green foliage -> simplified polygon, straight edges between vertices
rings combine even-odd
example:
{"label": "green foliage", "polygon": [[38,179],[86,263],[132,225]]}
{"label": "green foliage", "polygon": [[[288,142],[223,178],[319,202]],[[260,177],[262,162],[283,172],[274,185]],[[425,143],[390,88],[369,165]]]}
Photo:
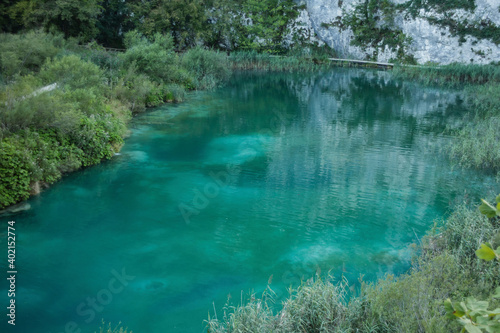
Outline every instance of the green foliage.
{"label": "green foliage", "polygon": [[[476,333],[486,332],[496,332],[500,331],[500,308],[492,310],[488,310],[489,305],[489,301],[479,301],[474,297],[467,297],[465,301],[457,302],[453,302],[449,299],[443,302],[449,318],[453,319],[456,317],[458,322],[463,326],[462,332]],[[489,243],[483,243],[480,248],[475,252],[478,258],[486,261],[490,261],[496,258],[500,260],[500,246],[495,250],[492,249],[493,246]],[[482,205],[478,208],[482,214],[489,218],[493,218],[499,216],[500,199],[500,195],[496,197],[497,207],[493,206],[482,198]],[[500,287],[497,287],[494,295],[490,296],[490,300],[495,298],[500,299]],[[498,232],[497,239],[500,234]]]}
{"label": "green foliage", "polygon": [[119,100],[122,103],[133,113],[144,112],[147,103],[146,101],[150,93],[157,85],[150,80],[146,75],[137,73],[136,65],[132,64],[114,86],[109,95],[110,98]]}
{"label": "green foliage", "polygon": [[19,147],[19,143],[14,140],[4,140],[0,142],[0,209],[16,203],[29,197],[30,189],[30,168],[29,161],[26,157],[26,152]]}
{"label": "green foliage", "polygon": [[13,6],[18,0],[2,0],[0,3],[0,33],[3,32],[14,33],[22,29],[22,24],[13,18],[10,11]]}
{"label": "green foliage", "polygon": [[189,50],[182,56],[182,65],[193,78],[193,84],[196,89],[212,89],[220,85],[229,79],[231,73],[228,58],[226,55],[217,51],[206,50],[200,47],[196,47]]}
{"label": "green foliage", "polygon": [[68,138],[52,130],[41,131],[35,132],[31,130],[22,130],[0,142],[0,154],[1,158],[0,167],[0,208],[13,204],[25,199],[30,195],[31,189],[31,185],[37,182],[48,184],[55,182],[62,176],[62,173],[72,171],[78,169],[81,165],[80,159],[84,153],[74,145],[70,143]]}
{"label": "green foliage", "polygon": [[[17,76],[15,81],[0,90],[0,153],[2,160],[0,167],[0,206],[5,207],[27,198],[30,193],[32,185],[36,183],[50,184],[58,180],[64,173],[72,171],[84,166],[92,165],[112,156],[121,146],[126,129],[125,125],[130,116],[130,112],[123,109],[120,103],[105,98],[109,93],[102,70],[93,63],[81,60],[76,54],[46,61],[38,75]],[[43,85],[54,82],[58,84],[43,87]]]}
{"label": "green foliage", "polygon": [[319,58],[300,56],[277,56],[264,53],[258,53],[255,51],[241,51],[237,52],[233,52],[229,57],[229,60],[232,65],[232,68],[236,70],[245,70],[254,69],[266,71],[314,71],[331,66],[331,62],[323,58]]}
{"label": "green foliage", "polygon": [[458,9],[463,9],[469,11],[474,11],[476,8],[475,0],[450,0],[446,1],[436,0],[410,0],[399,6],[408,10],[410,14],[415,17],[422,8],[427,12],[433,10],[437,12],[442,14],[448,11]]}
{"label": "green foliage", "polygon": [[425,261],[421,261],[411,272],[398,277],[389,276],[378,281],[377,284],[365,286],[364,295],[365,293],[369,307],[369,313],[376,325],[383,332],[452,332],[456,326],[450,324],[444,316],[443,307],[440,300],[459,292],[461,286],[455,283],[455,279],[460,275],[460,268],[457,264],[456,258],[448,254],[440,254]]}
{"label": "green foliage", "polygon": [[146,75],[152,80],[159,83],[165,83],[174,82],[179,77],[177,67],[178,63],[178,59],[173,49],[173,38],[169,35],[162,35],[157,32],[152,40],[145,37],[137,31],[130,31],[125,36],[125,44],[128,50],[121,55],[125,69],[135,63],[137,71]]}
{"label": "green foliage", "polygon": [[498,149],[499,144],[498,135],[498,129],[500,125],[500,119],[496,117],[492,117],[487,119],[483,119],[476,117],[469,123],[464,125],[464,127],[453,132],[457,138],[449,147],[449,154],[454,161],[463,167],[489,170],[497,173],[500,169],[500,152]]}
{"label": "green foliage", "polygon": [[132,10],[139,21],[135,22],[137,28],[142,32],[148,36],[153,36],[158,33],[163,34],[172,33],[176,47],[180,49],[195,45],[198,39],[202,36],[205,29],[207,20],[206,13],[209,9],[202,0],[155,0],[147,3],[139,2],[133,6]]}
{"label": "green foliage", "polygon": [[111,87],[117,81],[124,67],[122,57],[120,57],[118,52],[109,52],[103,47],[95,43],[90,43],[85,46],[77,48],[75,52],[76,52],[81,59],[85,61],[94,63],[96,65],[102,70],[107,81]]}
{"label": "green foliage", "polygon": [[35,78],[29,76],[19,80],[15,85],[7,86],[4,91],[0,92],[0,101],[5,101],[0,104],[0,125],[0,132],[4,134],[11,133],[27,128],[44,129],[57,128],[64,132],[68,132],[75,128],[81,114],[76,108],[76,106],[72,101],[67,99],[64,93],[60,90],[51,91],[51,92],[38,93],[37,88],[41,86],[40,81]]}
{"label": "green foliage", "polygon": [[236,3],[236,1],[218,0],[214,0],[210,11],[206,14],[208,18],[207,22],[209,23],[206,27],[204,38],[205,45],[212,49],[228,50],[233,50],[237,49],[239,39],[243,32],[242,18],[240,17],[241,13],[241,6]]}
{"label": "green foliage", "polygon": [[137,1],[108,0],[104,0],[100,2],[102,9],[101,13],[98,17],[98,21],[96,22],[96,26],[99,32],[96,38],[99,43],[108,47],[119,48],[123,48],[123,34],[133,29],[134,28],[133,24],[129,18],[134,18],[134,15],[130,7]]}
{"label": "green foliage", "polygon": [[479,209],[481,213],[482,214],[489,218],[494,218],[492,217],[500,216],[500,196],[499,194],[496,198],[496,205],[492,205],[485,200],[481,198],[482,203]]}
{"label": "green foliage", "polygon": [[374,48],[373,54],[368,54],[368,58],[375,60],[378,58],[378,50],[387,47],[396,53],[397,60],[404,63],[415,63],[414,58],[410,55],[409,50],[412,41],[410,37],[403,33],[401,29],[395,27],[394,20],[397,7],[389,0],[365,0],[355,5],[352,11],[345,11],[339,21],[332,24],[342,29],[349,28],[353,31],[354,37],[350,44],[363,47],[370,47]]}
{"label": "green foliage", "polygon": [[[489,305],[489,301],[479,301],[472,297],[467,297],[463,302],[452,302],[451,300],[447,299],[444,304],[450,318],[456,317],[459,323],[464,326],[462,332],[477,333],[485,332],[494,333],[500,331],[500,308],[492,310],[488,310]],[[500,286],[496,291],[496,295],[492,298],[500,298]]]}
{"label": "green foliage", "polygon": [[12,79],[14,75],[18,74],[23,75],[39,71],[46,59],[50,59],[60,52],[65,43],[61,35],[48,34],[40,31],[32,31],[27,33],[12,35],[14,34],[0,34],[0,73],[7,79]]}
{"label": "green foliage", "polygon": [[123,140],[120,135],[121,124],[113,118],[110,109],[108,114],[100,115],[95,117],[83,118],[79,130],[72,138],[76,146],[86,153],[82,158],[82,166],[88,166],[99,163],[103,159],[109,159],[116,152],[123,142]]}
{"label": "green foliage", "polygon": [[325,332],[349,330],[355,322],[352,320],[348,305],[347,299],[349,291],[347,280],[342,280],[339,284],[334,284],[328,280],[315,279],[304,283],[299,287],[291,291],[291,297],[283,303],[283,309],[280,314],[281,328],[281,332]]}
{"label": "green foliage", "polygon": [[311,279],[295,289],[291,289],[289,298],[283,304],[283,308],[277,314],[273,314],[274,294],[269,285],[260,298],[256,298],[253,293],[249,301],[243,305],[235,307],[225,306],[223,318],[209,318],[207,322],[208,332],[213,333],[236,332],[276,332],[280,333],[295,332],[349,332],[359,328],[359,315],[363,312],[362,303],[359,299],[355,299],[350,302],[347,301],[348,287],[346,280],[334,284],[331,277],[325,280],[319,278]]}
{"label": "green foliage", "polygon": [[248,0],[243,3],[243,10],[246,16],[251,20],[251,24],[243,24],[243,33],[240,37],[239,44],[240,48],[246,50],[257,50],[255,51],[275,54],[280,54],[284,53],[285,49],[283,42],[284,37],[289,33],[289,23],[298,16],[298,6],[291,0]]}
{"label": "green foliage", "polygon": [[496,251],[491,248],[491,244],[487,243],[483,244],[481,244],[481,248],[476,251],[476,253],[477,257],[486,261],[490,261],[496,258],[500,258],[500,246]]}
{"label": "green foliage", "polygon": [[83,1],[73,0],[46,0],[42,1],[36,0],[21,0],[9,8],[12,17],[17,18],[27,28],[42,28],[48,31],[60,31],[67,37],[77,37],[84,41],[90,40],[96,36],[98,32],[96,24],[97,24],[98,16],[102,13],[101,0],[87,0]]}
{"label": "green foliage", "polygon": [[97,90],[101,89],[104,85],[104,75],[102,70],[96,65],[90,62],[84,61],[77,55],[69,55],[55,60],[48,60],[42,69],[40,76],[45,84],[49,84],[56,83],[60,86],[70,89],[94,88]]}
{"label": "green foliage", "polygon": [[500,44],[500,27],[490,20],[489,19],[485,19],[478,21],[470,21],[466,20],[460,21],[454,19],[450,17],[438,18],[431,17],[426,19],[428,19],[430,23],[448,28],[448,29],[453,36],[459,36],[459,42],[466,42],[465,36],[471,36],[480,39],[488,39],[497,45]]}
{"label": "green foliage", "polygon": [[[458,20],[453,18],[452,11],[460,9],[472,12],[477,8],[475,0],[450,0],[446,1],[436,0],[410,0],[397,6],[405,11],[414,18],[420,16],[421,9],[426,13],[423,17],[433,24],[446,28],[454,36],[460,36],[459,42],[464,42],[466,36],[471,36],[480,39],[488,39],[496,44],[500,44],[500,27],[496,25],[490,19],[482,19],[475,21],[470,21],[467,19],[462,19]],[[437,16],[427,14],[432,11],[437,13]]]}

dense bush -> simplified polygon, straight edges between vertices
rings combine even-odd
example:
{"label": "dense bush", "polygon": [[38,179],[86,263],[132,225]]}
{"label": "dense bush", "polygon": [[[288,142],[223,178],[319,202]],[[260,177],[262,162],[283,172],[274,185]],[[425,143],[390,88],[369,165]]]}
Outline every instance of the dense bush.
{"label": "dense bush", "polygon": [[47,59],[51,59],[61,51],[66,42],[61,34],[49,34],[38,31],[32,31],[24,34],[0,34],[0,75],[6,79],[10,79],[16,74],[24,75],[40,69]]}
{"label": "dense bush", "polygon": [[90,62],[84,61],[77,55],[68,55],[61,58],[53,60],[48,60],[41,70],[40,76],[46,84],[56,83],[60,86],[66,89],[92,89],[101,90],[104,86],[104,73],[98,66]]}
{"label": "dense bush", "polygon": [[[50,184],[58,180],[63,173],[72,171],[84,166],[95,164],[105,158],[109,158],[120,148],[126,129],[126,123],[130,116],[130,111],[125,110],[120,102],[106,99],[109,92],[102,70],[95,64],[83,60],[76,55],[68,55],[52,60],[48,58],[37,76],[30,75],[18,76],[11,84],[0,88],[0,154],[2,158],[0,169],[0,208],[27,198],[34,183]],[[51,89],[46,88],[49,83]]]}
{"label": "dense bush", "polygon": [[0,209],[7,206],[28,198],[30,191],[30,185],[31,181],[30,174],[30,166],[27,152],[23,149],[17,141],[12,139],[5,139],[0,142]]}
{"label": "dense bush", "polygon": [[216,51],[206,50],[200,47],[196,47],[187,51],[182,58],[182,65],[193,78],[193,84],[196,89],[212,89],[227,81],[231,73],[227,56],[224,54]]}
{"label": "dense bush", "polygon": [[4,135],[24,129],[31,128],[40,130],[44,129],[55,128],[67,132],[75,128],[81,114],[74,103],[66,97],[66,94],[61,90],[57,90],[41,93],[37,93],[37,89],[41,86],[40,81],[31,77],[27,77],[19,80],[18,84],[10,86],[3,90],[1,96],[0,113],[2,116],[0,120],[2,132]]}
{"label": "dense bush", "polygon": [[137,32],[133,31],[126,34],[125,43],[128,49],[123,54],[109,53],[93,42],[85,47],[68,46],[61,36],[37,32],[15,35],[2,34],[0,39],[6,43],[0,45],[0,62],[2,73],[9,74],[1,78],[4,84],[0,86],[0,152],[2,159],[0,170],[0,208],[13,204],[28,197],[32,186],[37,183],[50,184],[57,180],[66,172],[98,163],[103,159],[110,158],[123,144],[122,136],[126,133],[126,124],[132,113],[142,112],[147,107],[156,106],[166,102],[182,101],[185,97],[185,89],[207,89],[216,87],[228,79],[230,74],[226,55],[198,48],[187,52],[182,60],[174,53],[172,36],[157,34],[150,40]]}
{"label": "dense bush", "polygon": [[125,36],[125,44],[128,50],[121,55],[125,69],[134,64],[137,66],[137,71],[146,75],[152,80],[159,83],[166,83],[175,82],[178,78],[178,58],[174,51],[173,38],[169,35],[163,35],[157,32],[151,40],[136,31],[130,31]]}

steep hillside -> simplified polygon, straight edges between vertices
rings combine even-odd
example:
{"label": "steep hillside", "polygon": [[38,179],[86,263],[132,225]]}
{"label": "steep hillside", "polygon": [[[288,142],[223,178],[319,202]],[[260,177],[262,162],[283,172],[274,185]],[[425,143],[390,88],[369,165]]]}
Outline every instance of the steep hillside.
{"label": "steep hillside", "polygon": [[482,64],[500,60],[500,2],[496,0],[317,0],[301,0],[301,4],[305,4],[306,8],[300,17],[305,24],[312,26],[318,37],[335,50],[341,56],[382,61],[396,59],[420,63],[433,62],[443,64],[455,62]]}

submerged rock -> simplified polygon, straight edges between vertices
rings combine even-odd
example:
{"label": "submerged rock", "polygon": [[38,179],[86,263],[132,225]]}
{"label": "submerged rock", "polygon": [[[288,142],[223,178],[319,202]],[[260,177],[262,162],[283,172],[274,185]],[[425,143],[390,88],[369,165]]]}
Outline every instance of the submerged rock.
{"label": "submerged rock", "polygon": [[29,210],[31,209],[31,205],[30,204],[26,202],[22,202],[22,203],[17,204],[9,207],[3,210],[0,210],[0,216],[6,216],[15,214],[20,212]]}

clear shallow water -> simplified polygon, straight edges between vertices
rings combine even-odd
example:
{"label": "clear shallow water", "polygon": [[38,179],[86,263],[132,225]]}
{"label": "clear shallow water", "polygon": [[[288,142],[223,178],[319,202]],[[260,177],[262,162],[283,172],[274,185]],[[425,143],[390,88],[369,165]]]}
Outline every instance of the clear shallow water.
{"label": "clear shallow water", "polygon": [[[215,307],[219,313],[230,294],[234,305],[240,301],[241,292],[262,291],[272,275],[272,287],[280,297],[286,294],[286,287],[298,284],[318,271],[339,276],[343,273],[353,282],[363,273],[365,280],[373,280],[387,273],[400,273],[409,267],[407,245],[423,235],[435,219],[446,215],[450,205],[461,200],[464,194],[476,201],[488,191],[491,180],[480,174],[453,169],[437,150],[450,139],[440,135],[445,126],[458,120],[464,111],[457,93],[392,80],[388,72],[338,69],[328,73],[267,75],[259,74],[238,74],[229,86],[215,92],[194,94],[186,103],[162,107],[137,117],[121,154],[110,161],[71,175],[29,202],[33,209],[13,216],[0,218],[4,230],[8,220],[16,219],[17,249],[17,323],[15,331],[2,320],[1,332],[62,332],[75,326],[83,332],[94,332],[102,320],[115,323],[121,321],[135,332],[202,332],[207,315]],[[7,284],[1,283],[0,292],[6,300]],[[6,254],[2,258],[0,270],[6,271]],[[0,246],[6,249],[6,238],[2,231]]]}

